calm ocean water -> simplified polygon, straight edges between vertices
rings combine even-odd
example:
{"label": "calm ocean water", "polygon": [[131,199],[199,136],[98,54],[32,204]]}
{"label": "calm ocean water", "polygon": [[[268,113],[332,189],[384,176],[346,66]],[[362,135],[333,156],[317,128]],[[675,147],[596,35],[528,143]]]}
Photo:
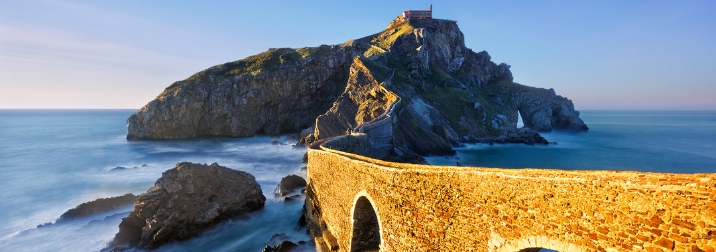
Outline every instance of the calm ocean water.
{"label": "calm ocean water", "polygon": [[[118,224],[131,208],[78,220],[41,228],[36,225],[54,221],[67,210],[81,203],[101,197],[119,196],[128,192],[139,194],[146,191],[162,173],[180,161],[214,163],[249,172],[257,178],[267,198],[266,209],[252,215],[250,219],[225,223],[197,238],[163,247],[164,251],[186,250],[219,251],[260,251],[274,234],[285,234],[292,241],[309,240],[305,232],[294,230],[303,201],[286,202],[273,200],[273,189],[282,177],[291,174],[305,175],[300,161],[305,149],[281,145],[270,145],[271,137],[235,139],[204,139],[173,141],[126,141],[125,120],[135,111],[131,110],[0,110],[0,208],[3,212],[0,219],[0,251],[88,251],[101,249],[116,234]],[[574,134],[555,132],[543,135],[558,145],[530,146],[518,144],[496,145],[471,145],[457,149],[459,159],[429,156],[428,161],[434,164],[454,165],[457,160],[464,165],[508,168],[521,167],[595,170],[600,169],[687,173],[716,172],[716,111],[582,111],[582,117],[590,128],[590,132]],[[117,166],[131,168],[119,171],[110,171]]]}
{"label": "calm ocean water", "polygon": [[507,144],[501,145],[475,144],[456,149],[459,160],[440,157],[429,157],[428,162],[441,165],[454,165],[459,162],[466,166],[476,166],[510,168],[550,168],[576,170],[625,170],[680,173],[716,173],[716,111],[581,111],[581,117],[591,129],[587,132],[573,134],[561,132],[542,133],[549,142],[557,142],[557,145],[539,146],[529,146],[521,144]]}

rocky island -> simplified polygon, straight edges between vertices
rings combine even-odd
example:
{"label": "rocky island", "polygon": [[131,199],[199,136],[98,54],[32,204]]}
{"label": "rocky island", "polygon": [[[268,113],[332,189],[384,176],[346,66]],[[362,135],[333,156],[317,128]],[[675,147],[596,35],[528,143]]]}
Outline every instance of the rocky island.
{"label": "rocky island", "polygon": [[[171,85],[127,120],[128,140],[153,139],[173,139],[203,137],[247,137],[259,134],[270,135],[308,131],[302,144],[346,134],[394,109],[393,143],[396,152],[429,155],[454,153],[451,147],[466,142],[490,142],[547,143],[535,131],[565,130],[570,131],[585,131],[589,129],[580,118],[571,100],[556,94],[554,90],[530,87],[513,82],[510,65],[493,63],[487,51],[475,52],[465,46],[463,35],[455,21],[432,19],[408,19],[399,16],[382,32],[336,45],[301,48],[274,48],[248,58],[211,67]],[[518,113],[522,116],[526,129],[517,130]]]}
{"label": "rocky island", "polygon": [[157,180],[154,186],[138,197],[134,205],[134,210],[119,224],[119,231],[112,242],[108,246],[104,251],[123,251],[135,248],[151,250],[171,241],[182,240],[198,235],[202,231],[227,219],[247,214],[253,211],[263,208],[266,199],[259,185],[251,174],[224,167],[217,164],[206,165],[179,162],[175,167],[164,172],[161,178]]}

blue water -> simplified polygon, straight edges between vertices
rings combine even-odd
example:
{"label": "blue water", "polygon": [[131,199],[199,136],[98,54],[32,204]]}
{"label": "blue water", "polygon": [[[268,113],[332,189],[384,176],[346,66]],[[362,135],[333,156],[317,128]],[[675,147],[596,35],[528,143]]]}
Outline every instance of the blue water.
{"label": "blue water", "polygon": [[[0,110],[0,211],[0,251],[91,251],[101,249],[116,234],[118,224],[131,208],[41,228],[36,225],[54,221],[67,210],[81,203],[98,198],[145,192],[163,172],[181,161],[213,163],[249,172],[257,178],[267,198],[266,207],[247,220],[237,220],[222,224],[197,238],[163,247],[162,251],[260,251],[275,234],[284,234],[295,242],[309,239],[305,232],[294,230],[302,205],[301,201],[286,202],[273,199],[272,191],[281,178],[289,174],[305,175],[300,161],[305,149],[282,145],[270,145],[271,137],[235,139],[220,138],[173,141],[125,141],[125,122],[133,110]],[[516,168],[521,167],[595,170],[600,169],[687,173],[716,172],[716,111],[582,111],[582,117],[590,128],[589,132],[574,134],[555,132],[543,135],[558,145],[530,146],[520,144],[472,145],[457,149],[457,157],[429,157],[428,161],[434,164],[455,165],[456,161],[471,166]],[[110,171],[117,166],[130,168],[122,171]]]}
{"label": "blue water", "polygon": [[[221,138],[173,141],[126,141],[126,119],[135,111],[131,110],[0,110],[0,210],[0,251],[97,251],[116,235],[118,224],[131,208],[60,224],[36,229],[41,224],[55,221],[61,214],[81,203],[101,197],[119,196],[130,192],[138,195],[149,189],[165,170],[172,168],[178,162],[217,163],[234,169],[247,171],[255,176],[267,198],[266,207],[247,220],[238,220],[223,224],[198,238],[164,247],[166,251],[185,250],[237,251],[260,251],[269,241],[274,234],[284,234],[294,242],[310,240],[305,232],[293,230],[300,216],[302,200],[286,202],[273,199],[273,190],[282,177],[291,174],[306,175],[301,160],[306,148],[291,148],[291,142],[278,137],[287,145],[270,145],[271,137],[232,139]],[[130,168],[125,170],[111,171],[116,166]]]}
{"label": "blue water", "polygon": [[529,146],[522,144],[472,144],[456,150],[458,159],[450,157],[427,157],[430,164],[453,165],[458,162],[466,166],[474,166],[512,168],[550,168],[576,170],[625,170],[680,173],[716,173],[716,111],[581,111],[581,117],[590,128],[589,132],[577,133],[554,132],[541,134],[549,141],[558,144],[545,146]]}

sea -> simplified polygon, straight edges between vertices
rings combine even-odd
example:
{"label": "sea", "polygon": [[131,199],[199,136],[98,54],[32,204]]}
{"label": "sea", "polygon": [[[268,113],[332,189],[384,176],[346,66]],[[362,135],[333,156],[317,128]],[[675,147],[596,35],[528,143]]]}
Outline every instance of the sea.
{"label": "sea", "polygon": [[[291,174],[307,175],[301,160],[306,148],[294,147],[295,141],[288,137],[213,138],[182,140],[126,141],[126,120],[135,110],[0,110],[0,251],[96,251],[102,249],[117,234],[119,222],[131,212],[131,206],[115,211],[59,223],[54,223],[64,212],[84,202],[128,193],[141,194],[151,187],[161,174],[178,162],[213,163],[254,174],[267,199],[264,209],[251,214],[248,218],[228,221],[204,232],[201,236],[161,247],[158,251],[260,251],[267,245],[274,245],[284,240],[307,241],[303,248],[307,251],[315,251],[305,230],[297,227],[304,199],[286,201],[274,197],[273,192],[281,178]],[[554,132],[542,134],[551,144],[530,146],[522,144],[471,144],[456,148],[457,155],[425,157],[429,163],[437,165],[454,165],[511,168],[536,168],[582,170],[629,170],[651,172],[690,173],[716,173],[716,111],[581,111],[581,117],[590,128],[588,132],[576,133]]]}

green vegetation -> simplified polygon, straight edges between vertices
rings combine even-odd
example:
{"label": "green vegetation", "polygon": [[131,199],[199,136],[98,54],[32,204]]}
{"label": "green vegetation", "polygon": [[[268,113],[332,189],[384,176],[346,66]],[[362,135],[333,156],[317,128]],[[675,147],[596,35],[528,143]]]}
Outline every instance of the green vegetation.
{"label": "green vegetation", "polygon": [[433,88],[428,91],[424,96],[432,102],[436,102],[439,104],[438,108],[443,117],[447,119],[449,123],[457,133],[462,135],[467,134],[468,130],[462,127],[459,122],[461,116],[474,116],[466,113],[475,111],[473,110],[466,110],[461,108],[469,107],[473,107],[474,101],[470,99],[467,91],[458,88],[442,87],[433,84]]}
{"label": "green vegetation", "polygon": [[322,45],[317,47],[307,47],[295,49],[289,48],[272,48],[267,51],[256,55],[250,56],[244,59],[215,66],[199,72],[182,81],[175,82],[164,90],[159,96],[162,96],[168,93],[174,93],[178,91],[183,87],[191,85],[215,83],[219,83],[224,80],[236,76],[256,75],[258,72],[285,64],[294,64],[300,60],[309,57],[315,57],[326,56],[338,50],[340,46],[334,46]]}
{"label": "green vegetation", "polygon": [[334,52],[341,47],[339,46],[319,45],[321,46],[315,47],[307,47],[295,49],[297,53],[298,53],[303,57],[301,58],[314,57],[318,57],[325,56],[329,55]]}
{"label": "green vegetation", "polygon": [[407,21],[405,23],[397,27],[390,29],[385,30],[377,36],[372,39],[372,44],[387,50],[393,42],[400,36],[411,32],[415,29]]}
{"label": "green vegetation", "polygon": [[340,47],[345,47],[350,45],[356,40],[350,39],[352,40],[349,40],[345,42],[338,45]]}
{"label": "green vegetation", "polygon": [[374,56],[379,55],[385,52],[386,51],[380,48],[381,47],[371,46],[371,47],[363,53],[364,57],[370,57]]}
{"label": "green vegetation", "polygon": [[551,99],[550,94],[547,90],[542,88],[532,87],[520,84],[515,82],[503,81],[497,81],[499,82],[491,83],[488,87],[492,90],[502,89],[505,90],[511,90],[512,93],[522,92],[529,93],[542,99],[547,100]]}
{"label": "green vegetation", "polygon": [[432,74],[431,78],[432,80],[431,81],[437,84],[437,83],[441,83],[447,79],[452,78],[454,78],[452,76],[443,70],[443,69],[432,63],[429,63],[429,68]]}
{"label": "green vegetation", "polygon": [[405,64],[406,60],[395,54],[390,54],[392,55],[387,55],[387,65],[392,69],[394,69],[394,73],[393,80],[394,81],[405,83],[411,83],[408,70]]}
{"label": "green vegetation", "polygon": [[390,77],[391,70],[387,67],[371,60],[361,59],[361,61],[368,69],[376,80],[376,81],[381,82],[385,81],[388,77]]}
{"label": "green vegetation", "polygon": [[269,49],[269,51],[245,58],[246,59],[228,63],[221,67],[226,69],[213,74],[218,75],[225,75],[225,74],[242,76],[250,74],[254,75],[258,72],[264,69],[280,65],[281,64],[292,64],[305,57],[295,49],[285,48],[280,48],[278,49]]}

